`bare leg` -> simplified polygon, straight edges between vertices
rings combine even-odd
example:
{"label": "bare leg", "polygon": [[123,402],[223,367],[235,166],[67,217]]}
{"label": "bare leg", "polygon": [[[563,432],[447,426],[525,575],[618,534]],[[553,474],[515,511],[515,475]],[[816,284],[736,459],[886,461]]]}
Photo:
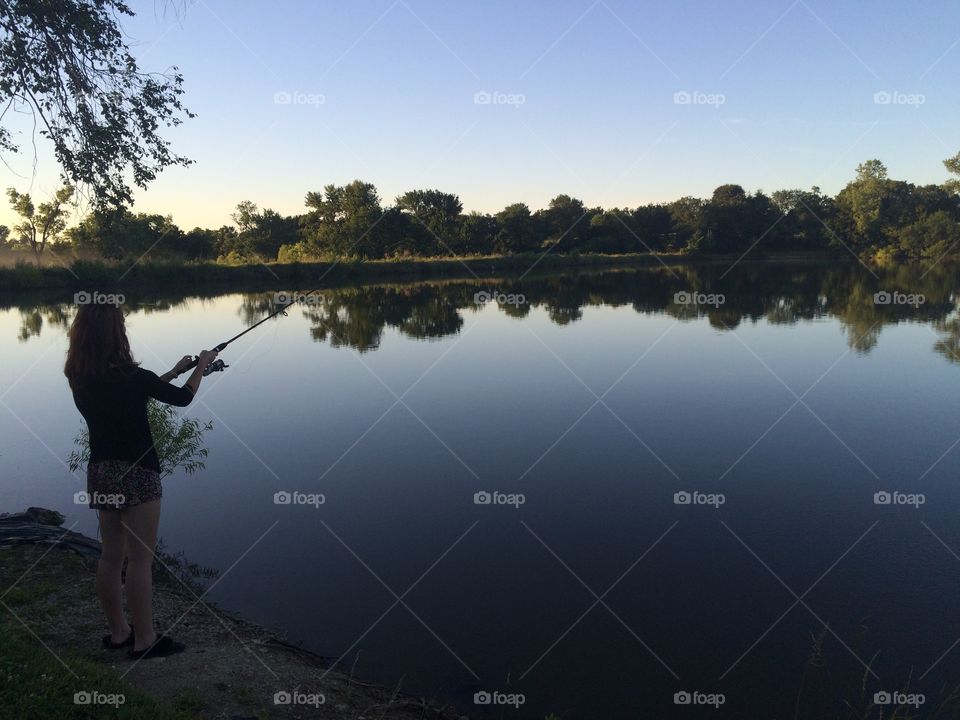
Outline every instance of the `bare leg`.
{"label": "bare leg", "polygon": [[101,554],[97,564],[96,583],[96,591],[109,625],[112,643],[120,643],[128,638],[130,631],[123,612],[121,581],[122,567],[124,556],[124,530],[119,512],[115,510],[99,510],[98,515],[101,539]]}
{"label": "bare leg", "polygon": [[152,567],[160,514],[160,499],[131,507],[122,512],[123,526],[126,532],[125,538],[128,564],[126,574],[126,587],[128,604],[135,632],[135,652],[144,649],[155,643],[156,637],[153,625],[152,602]]}

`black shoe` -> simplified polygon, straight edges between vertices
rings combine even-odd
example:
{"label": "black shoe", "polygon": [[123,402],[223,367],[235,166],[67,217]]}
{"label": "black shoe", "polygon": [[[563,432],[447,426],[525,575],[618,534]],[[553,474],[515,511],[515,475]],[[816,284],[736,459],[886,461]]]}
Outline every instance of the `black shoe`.
{"label": "black shoe", "polygon": [[174,640],[168,636],[160,634],[151,646],[140,651],[132,650],[128,653],[129,658],[137,660],[142,659],[166,657],[172,655],[182,652],[187,648],[184,644]]}
{"label": "black shoe", "polygon": [[132,646],[134,643],[134,629],[132,625],[130,627],[130,633],[126,639],[119,643],[112,642],[112,635],[107,635],[102,638],[102,642],[104,649],[112,650],[121,649],[128,646]]}

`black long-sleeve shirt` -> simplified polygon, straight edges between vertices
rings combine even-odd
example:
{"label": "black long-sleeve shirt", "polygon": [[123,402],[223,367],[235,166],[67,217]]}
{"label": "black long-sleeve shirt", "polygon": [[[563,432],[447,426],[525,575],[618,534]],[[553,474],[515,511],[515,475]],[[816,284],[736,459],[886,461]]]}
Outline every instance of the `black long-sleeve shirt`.
{"label": "black long-sleeve shirt", "polygon": [[164,381],[154,373],[136,366],[126,368],[113,370],[105,377],[87,382],[73,392],[75,404],[87,423],[89,433],[90,463],[106,460],[122,460],[159,472],[160,468],[149,425],[146,407],[148,397],[167,404],[183,407],[189,405],[193,398],[193,393],[187,386],[179,387]]}

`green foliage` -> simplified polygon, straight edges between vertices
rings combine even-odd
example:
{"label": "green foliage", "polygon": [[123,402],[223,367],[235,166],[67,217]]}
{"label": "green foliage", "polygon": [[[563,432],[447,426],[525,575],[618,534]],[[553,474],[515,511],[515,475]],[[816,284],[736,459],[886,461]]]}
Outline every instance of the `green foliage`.
{"label": "green foliage", "polygon": [[83,221],[68,233],[78,249],[92,250],[104,257],[119,260],[140,258],[148,254],[152,257],[165,257],[182,256],[181,250],[184,243],[184,233],[173,223],[171,215],[163,216],[158,214],[134,213],[124,209],[117,211],[107,210],[94,212],[85,217]]}
{"label": "green foliage", "polygon": [[[960,178],[937,185],[918,186],[891,178],[880,160],[869,160],[857,166],[855,178],[833,198],[818,189],[781,189],[769,195],[730,183],[717,187],[708,200],[687,196],[672,202],[620,208],[586,207],[582,200],[561,193],[552,199],[547,208],[533,212],[523,203],[512,203],[496,214],[464,212],[458,196],[435,189],[411,190],[397,197],[394,206],[384,207],[374,185],[361,180],[305,194],[306,213],[287,217],[249,201],[240,202],[231,217],[234,223],[215,230],[196,228],[185,234],[166,215],[95,211],[68,234],[77,248],[115,259],[158,257],[174,261],[215,259],[222,265],[254,265],[278,260],[286,264],[335,259],[341,270],[372,259],[447,258],[534,253],[533,260],[544,254],[679,252],[740,255],[748,253],[826,252],[866,256],[933,258],[954,251],[955,225],[960,219]],[[960,154],[943,162],[948,171],[960,177]]]}
{"label": "green foliage", "polygon": [[67,225],[68,210],[64,206],[70,202],[74,193],[74,188],[68,185],[57,190],[51,200],[36,206],[29,193],[20,193],[14,188],[8,188],[7,193],[12,209],[21,217],[21,221],[13,227],[14,241],[28,247],[33,251],[38,266],[48,243],[55,243]]}
{"label": "green foliage", "polygon": [[259,211],[257,205],[250,201],[241,201],[231,217],[236,225],[236,232],[222,236],[218,246],[222,255],[234,255],[246,258],[251,261],[272,261],[277,257],[279,249],[286,244],[295,244],[299,239],[299,219],[295,217],[285,217],[270,209]]}
{"label": "green foliage", "polygon": [[[175,408],[148,398],[147,413],[156,452],[159,460],[161,477],[167,477],[179,468],[188,474],[192,474],[203,468],[208,452],[202,441],[203,434],[213,428],[213,421],[201,424],[196,418],[181,417]],[[90,454],[88,429],[84,426],[73,441],[80,448],[71,452],[68,462],[71,472],[76,472],[88,463]]]}
{"label": "green foliage", "polygon": [[909,255],[938,259],[952,251],[960,240],[960,225],[947,211],[939,210],[900,230],[900,248]]}
{"label": "green foliage", "polygon": [[357,255],[363,257],[380,257],[386,240],[383,228],[378,228],[383,212],[378,194],[372,184],[356,180],[344,186],[327,185],[322,192],[308,192],[304,201],[309,211],[302,220],[305,240],[313,252],[337,255]]}
{"label": "green foliage", "polygon": [[[0,104],[7,108],[13,103],[32,112],[42,135],[50,141],[66,183],[90,188],[95,205],[119,207],[132,201],[128,177],[139,187],[145,187],[165,166],[189,164],[189,160],[172,153],[158,130],[181,123],[181,115],[192,116],[181,104],[182,78],[174,67],[171,75],[143,72],[129,50],[119,18],[135,15],[123,0],[3,0],[0,21]],[[0,151],[15,152],[19,149],[11,132],[0,125]]]}

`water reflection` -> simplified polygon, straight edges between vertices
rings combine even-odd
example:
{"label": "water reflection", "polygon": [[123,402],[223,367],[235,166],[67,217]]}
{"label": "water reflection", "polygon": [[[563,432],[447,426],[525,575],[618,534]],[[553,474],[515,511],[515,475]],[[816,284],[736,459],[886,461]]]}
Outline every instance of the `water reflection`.
{"label": "water reflection", "polygon": [[[393,328],[412,338],[428,340],[459,333],[465,313],[479,311],[478,294],[496,293],[523,299],[519,302],[494,302],[501,313],[521,319],[535,308],[543,308],[551,321],[561,326],[579,321],[586,306],[631,306],[638,313],[666,314],[685,322],[703,318],[720,331],[731,330],[745,322],[762,321],[783,326],[830,316],[839,319],[851,348],[864,354],[875,347],[884,326],[904,322],[925,322],[942,337],[934,344],[935,351],[954,363],[960,358],[960,324],[955,297],[960,273],[960,264],[930,266],[904,265],[869,270],[861,265],[743,264],[730,271],[726,264],[574,273],[524,279],[458,280],[324,289],[314,301],[291,309],[308,317],[312,339],[365,352],[378,349],[385,329]],[[16,302],[22,319],[17,339],[24,343],[49,327],[62,332],[69,324],[74,308],[72,302],[40,296]],[[238,310],[241,325],[251,325],[276,309],[277,295],[274,291],[246,293]],[[174,288],[164,297],[139,298],[134,293],[127,297],[130,312],[156,313],[184,305],[188,296]],[[678,294],[701,302],[677,303]],[[877,293],[886,293],[890,303],[877,302]]]}

